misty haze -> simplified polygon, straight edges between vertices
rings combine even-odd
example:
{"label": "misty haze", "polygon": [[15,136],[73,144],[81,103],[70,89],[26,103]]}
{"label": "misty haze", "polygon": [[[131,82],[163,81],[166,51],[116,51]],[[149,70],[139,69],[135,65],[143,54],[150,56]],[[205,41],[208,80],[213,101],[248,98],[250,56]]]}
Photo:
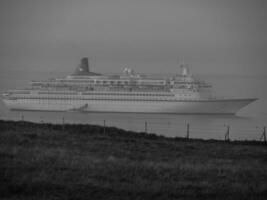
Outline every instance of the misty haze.
{"label": "misty haze", "polygon": [[[265,198],[267,185],[262,180],[267,178],[266,170],[266,148],[267,95],[266,91],[267,79],[267,37],[267,2],[263,0],[80,0],[73,1],[55,0],[1,0],[0,5],[0,129],[4,131],[0,135],[4,142],[0,143],[0,157],[5,178],[0,184],[0,196],[26,199],[26,195],[52,199],[56,196],[60,198],[99,199],[115,198],[128,199],[176,199],[180,197],[198,199],[224,199]],[[20,162],[22,167],[15,172],[12,167],[16,168]],[[34,171],[27,170],[30,165]],[[121,167],[122,172],[115,171]]]}

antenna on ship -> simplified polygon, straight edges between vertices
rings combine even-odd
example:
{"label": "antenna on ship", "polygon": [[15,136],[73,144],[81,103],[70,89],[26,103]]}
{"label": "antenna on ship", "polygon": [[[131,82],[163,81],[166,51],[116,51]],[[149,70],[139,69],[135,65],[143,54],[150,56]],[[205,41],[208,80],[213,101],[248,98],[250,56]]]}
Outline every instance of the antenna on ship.
{"label": "antenna on ship", "polygon": [[182,75],[184,76],[188,76],[189,72],[189,70],[187,66],[184,61],[184,56],[182,56],[182,59],[180,64],[179,62],[180,67],[182,70]]}
{"label": "antenna on ship", "polygon": [[184,56],[182,56],[182,58],[180,60],[178,56],[177,60],[177,65],[181,67],[184,65]]}
{"label": "antenna on ship", "polygon": [[182,56],[182,60],[181,65],[184,66],[185,64],[184,60],[184,56]]}

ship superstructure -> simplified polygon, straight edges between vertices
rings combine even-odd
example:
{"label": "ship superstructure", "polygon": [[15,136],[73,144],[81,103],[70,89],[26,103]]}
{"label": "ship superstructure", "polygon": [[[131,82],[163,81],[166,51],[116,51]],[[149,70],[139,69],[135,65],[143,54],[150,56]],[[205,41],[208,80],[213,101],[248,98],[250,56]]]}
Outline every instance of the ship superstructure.
{"label": "ship superstructure", "polygon": [[79,66],[75,69],[74,73],[64,78],[58,78],[45,81],[32,81],[29,88],[17,90],[11,90],[3,94],[3,100],[10,109],[23,110],[63,111],[103,112],[131,112],[154,113],[177,113],[220,114],[233,114],[246,105],[256,100],[255,98],[237,99],[232,99],[217,98],[213,94],[211,85],[197,79],[189,73],[188,66],[183,63],[180,65],[182,73],[171,77],[161,78],[145,75],[136,74],[131,68],[124,68],[122,75],[104,75],[90,71],[89,66],[88,58],[82,58]]}

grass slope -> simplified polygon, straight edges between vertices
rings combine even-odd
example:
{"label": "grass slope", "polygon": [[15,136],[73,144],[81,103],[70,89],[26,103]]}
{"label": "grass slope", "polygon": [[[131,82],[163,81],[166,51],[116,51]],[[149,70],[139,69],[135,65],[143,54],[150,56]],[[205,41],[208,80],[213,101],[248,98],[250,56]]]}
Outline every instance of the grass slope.
{"label": "grass slope", "polygon": [[64,125],[64,131],[62,125],[39,124],[24,122],[0,121],[0,199],[142,199],[250,199],[267,199],[267,145],[259,142],[227,142],[211,140],[187,140],[180,138],[167,138],[152,134],[136,133],[110,127],[103,133],[103,127],[90,125]]}

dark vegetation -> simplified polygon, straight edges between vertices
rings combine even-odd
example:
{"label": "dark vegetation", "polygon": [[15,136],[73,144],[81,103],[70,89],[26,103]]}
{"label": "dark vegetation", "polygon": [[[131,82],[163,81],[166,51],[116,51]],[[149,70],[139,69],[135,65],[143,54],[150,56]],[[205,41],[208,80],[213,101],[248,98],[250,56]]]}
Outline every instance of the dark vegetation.
{"label": "dark vegetation", "polygon": [[177,138],[168,138],[151,134],[131,132],[112,127],[107,127],[104,133],[104,128],[100,126],[88,125],[65,125],[39,124],[27,122],[0,121],[0,199],[129,199],[267,199],[267,145],[262,142],[250,141],[228,142],[212,140],[204,140]]}

